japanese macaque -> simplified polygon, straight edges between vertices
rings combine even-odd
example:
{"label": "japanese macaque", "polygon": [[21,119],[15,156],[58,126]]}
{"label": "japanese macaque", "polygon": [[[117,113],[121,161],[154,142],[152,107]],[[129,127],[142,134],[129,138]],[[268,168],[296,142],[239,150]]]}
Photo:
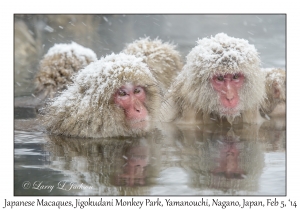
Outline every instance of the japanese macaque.
{"label": "japanese macaque", "polygon": [[164,43],[159,39],[152,40],[148,37],[146,38],[141,38],[127,45],[123,51],[124,53],[129,54],[135,55],[135,56],[143,58],[143,61],[148,65],[154,76],[157,80],[164,94],[169,87],[173,80],[181,70],[183,65],[181,61],[181,57],[179,52],[175,50],[176,46],[169,43]]}
{"label": "japanese macaque", "polygon": [[187,59],[183,69],[175,79],[171,86],[163,108],[165,117],[174,116],[168,119],[175,120],[180,123],[208,123],[210,119],[219,120],[226,118],[229,123],[232,123],[236,117],[242,116],[242,122],[258,124],[263,120],[259,113],[259,105],[264,100],[265,94],[265,79],[264,75],[260,69],[260,60],[257,52],[254,46],[249,44],[247,40],[230,37],[223,33],[219,33],[215,37],[199,39],[197,46],[193,48],[186,58]]}
{"label": "japanese macaque", "polygon": [[267,98],[263,101],[262,106],[260,110],[262,115],[266,117],[284,116],[285,114],[286,91],[286,74],[285,70],[274,68],[270,68],[272,69],[263,69],[263,70],[266,74],[266,78],[265,85]]}
{"label": "japanese macaque", "polygon": [[42,98],[48,97],[52,98],[55,96],[56,92],[65,89],[68,84],[72,82],[72,75],[92,62],[96,61],[97,57],[95,53],[90,49],[84,47],[74,42],[70,44],[56,44],[51,48],[48,51],[40,63],[40,67],[35,79],[36,87],[36,91],[38,95]]}
{"label": "japanese macaque", "polygon": [[150,120],[157,118],[161,98],[156,80],[153,76],[146,64],[142,62],[142,58],[138,58],[133,55],[121,54],[112,54],[92,63],[82,70],[77,73],[73,79],[73,83],[69,85],[67,89],[49,103],[47,107],[43,110],[44,114],[43,121],[45,126],[50,133],[78,137],[89,137],[94,138],[124,136],[136,136],[141,135],[149,130],[150,126]]}

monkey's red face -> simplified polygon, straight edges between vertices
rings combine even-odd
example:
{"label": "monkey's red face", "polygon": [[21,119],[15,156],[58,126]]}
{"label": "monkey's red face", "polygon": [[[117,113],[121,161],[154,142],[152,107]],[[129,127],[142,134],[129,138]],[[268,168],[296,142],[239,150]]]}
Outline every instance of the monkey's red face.
{"label": "monkey's red face", "polygon": [[239,91],[242,86],[243,86],[245,78],[243,74],[239,73],[235,74],[216,75],[215,74],[211,80],[211,83],[215,91],[217,91],[219,95],[220,101],[224,108],[235,109],[238,105],[240,100],[239,95]]}
{"label": "monkey's red face", "polygon": [[115,92],[114,99],[115,104],[116,104],[122,108],[123,108],[128,125],[132,128],[136,128],[141,129],[145,128],[147,125],[148,112],[145,106],[146,94],[144,88],[140,86],[136,86],[131,84],[126,84],[120,88]]}

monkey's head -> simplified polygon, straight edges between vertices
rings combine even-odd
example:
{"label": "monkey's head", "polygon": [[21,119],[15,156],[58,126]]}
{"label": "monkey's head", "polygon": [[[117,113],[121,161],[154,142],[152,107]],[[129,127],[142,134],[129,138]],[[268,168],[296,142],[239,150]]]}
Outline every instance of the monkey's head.
{"label": "monkey's head", "polygon": [[150,120],[157,118],[158,111],[160,104],[160,97],[157,82],[151,73],[146,64],[141,61],[143,60],[132,55],[121,54],[112,54],[92,63],[77,74],[72,78],[73,83],[49,104],[45,111],[45,124],[49,131],[53,133],[82,137],[103,137],[126,136],[133,136],[140,135],[147,131],[150,124]]}
{"label": "monkey's head", "polygon": [[269,115],[272,114],[276,107],[280,104],[284,104],[286,100],[286,79],[285,70],[281,69],[272,68],[268,68],[266,69],[262,69],[266,76],[266,94],[267,96],[262,104],[261,110],[263,114],[264,113]]}
{"label": "monkey's head", "polygon": [[66,88],[67,84],[71,82],[71,77],[72,75],[88,65],[88,64],[97,60],[96,54],[90,49],[84,47],[74,42],[70,44],[56,44],[49,49],[47,53],[41,61],[39,66],[39,70],[35,78],[36,91],[38,94],[42,94],[46,97],[51,97],[52,99],[56,92],[56,91],[60,91]]}
{"label": "monkey's head", "polygon": [[281,102],[285,102],[286,98],[286,93],[285,95],[286,87],[286,79],[285,70],[281,69],[268,69],[270,70],[266,70],[266,92],[268,97],[266,98],[273,100],[277,100]]}
{"label": "monkey's head", "polygon": [[135,55],[135,56],[143,58],[143,61],[148,65],[154,76],[160,84],[164,89],[168,88],[173,80],[173,79],[182,68],[183,65],[181,61],[180,54],[177,50],[175,50],[176,46],[172,44],[167,42],[163,43],[161,39],[156,39],[152,40],[148,37],[144,38],[141,38],[129,44],[127,44],[123,51],[124,53],[129,54]]}
{"label": "monkey's head", "polygon": [[260,102],[264,99],[264,76],[260,70],[260,60],[257,52],[254,46],[249,44],[247,40],[230,37],[223,33],[219,33],[214,37],[198,40],[198,45],[191,50],[187,57],[186,65],[184,66],[182,71],[178,76],[175,82],[175,92],[178,90],[183,97],[183,102],[186,107],[191,106],[195,109],[209,114],[216,113],[220,116],[233,117],[240,115],[245,110],[252,109],[259,106]]}

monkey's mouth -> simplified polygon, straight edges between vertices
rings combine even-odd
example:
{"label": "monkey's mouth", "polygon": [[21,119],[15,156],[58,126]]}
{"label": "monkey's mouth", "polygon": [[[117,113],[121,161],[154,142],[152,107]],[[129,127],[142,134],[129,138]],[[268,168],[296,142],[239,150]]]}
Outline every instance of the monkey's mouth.
{"label": "monkey's mouth", "polygon": [[148,126],[148,121],[145,119],[133,119],[135,120],[130,120],[128,123],[131,128],[134,129],[146,129]]}
{"label": "monkey's mouth", "polygon": [[240,111],[236,108],[224,108],[220,110],[220,113],[224,116],[234,116],[234,117],[239,115],[240,113]]}

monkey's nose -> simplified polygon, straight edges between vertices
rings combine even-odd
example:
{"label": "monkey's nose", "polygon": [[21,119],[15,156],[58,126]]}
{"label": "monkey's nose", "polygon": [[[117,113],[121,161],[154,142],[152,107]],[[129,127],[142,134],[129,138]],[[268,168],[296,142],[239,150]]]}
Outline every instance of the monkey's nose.
{"label": "monkey's nose", "polygon": [[138,100],[134,100],[134,110],[139,113],[142,111],[142,105]]}
{"label": "monkey's nose", "polygon": [[231,85],[230,81],[226,81],[225,87],[226,97],[228,101],[230,101],[234,99],[234,93],[232,85]]}
{"label": "monkey's nose", "polygon": [[227,91],[226,93],[226,97],[228,101],[230,101],[234,99],[234,93],[231,91]]}

